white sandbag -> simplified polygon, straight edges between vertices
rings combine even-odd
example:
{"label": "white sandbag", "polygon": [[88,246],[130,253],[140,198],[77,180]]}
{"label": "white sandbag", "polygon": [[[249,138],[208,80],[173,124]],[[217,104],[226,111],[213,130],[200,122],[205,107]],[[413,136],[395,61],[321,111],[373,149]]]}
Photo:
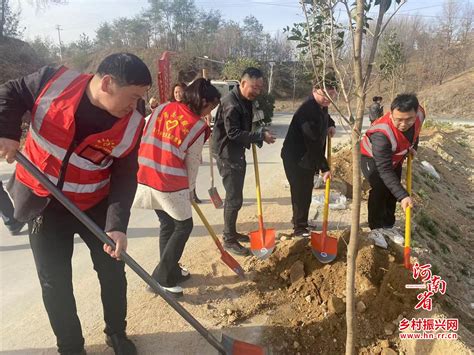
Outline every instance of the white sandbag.
{"label": "white sandbag", "polygon": [[426,161],[422,161],[421,164],[423,171],[424,171],[438,181],[442,180],[440,176],[434,167],[428,162]]}

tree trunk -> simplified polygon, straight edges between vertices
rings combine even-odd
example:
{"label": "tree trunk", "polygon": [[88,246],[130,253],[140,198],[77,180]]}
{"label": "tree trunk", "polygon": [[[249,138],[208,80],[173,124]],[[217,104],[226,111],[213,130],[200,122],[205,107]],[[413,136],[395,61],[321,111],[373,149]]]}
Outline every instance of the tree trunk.
{"label": "tree trunk", "polygon": [[346,323],[347,327],[346,342],[346,355],[353,355],[355,352],[355,333],[354,326],[355,304],[355,281],[356,261],[358,245],[358,240],[361,200],[360,139],[364,109],[365,96],[364,83],[362,72],[362,43],[364,20],[364,0],[357,0],[356,11],[356,26],[354,36],[354,53],[353,62],[354,66],[355,88],[357,99],[356,119],[352,131],[351,137],[353,172],[353,198],[351,216],[351,229],[347,257],[346,294]]}
{"label": "tree trunk", "polygon": [[4,34],[4,30],[6,13],[6,9],[7,3],[6,5],[7,0],[1,0],[1,12],[2,10],[0,21],[0,40],[3,40]]}

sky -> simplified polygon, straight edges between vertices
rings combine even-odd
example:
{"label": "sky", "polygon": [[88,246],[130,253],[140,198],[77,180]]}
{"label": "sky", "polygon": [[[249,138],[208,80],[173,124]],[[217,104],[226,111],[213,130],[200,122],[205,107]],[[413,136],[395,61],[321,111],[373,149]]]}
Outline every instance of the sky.
{"label": "sky", "polygon": [[[149,6],[147,0],[68,0],[68,5],[55,5],[43,10],[37,11],[32,4],[35,0],[9,0],[13,7],[21,6],[21,25],[27,28],[24,33],[24,39],[33,39],[37,36],[50,39],[54,42],[58,42],[58,32],[55,27],[60,24],[61,30],[61,40],[67,43],[78,40],[81,33],[85,33],[92,39],[95,35],[95,30],[105,21],[110,21],[119,17],[133,17]],[[240,22],[248,15],[254,15],[263,25],[265,31],[273,35],[296,22],[302,22],[304,18],[298,0],[195,0],[196,6],[201,9],[210,10],[210,9],[219,10],[225,19]],[[441,11],[444,0],[408,0],[399,11],[396,16],[412,16],[416,14],[436,20],[436,15]],[[465,3],[473,0],[460,0]]]}

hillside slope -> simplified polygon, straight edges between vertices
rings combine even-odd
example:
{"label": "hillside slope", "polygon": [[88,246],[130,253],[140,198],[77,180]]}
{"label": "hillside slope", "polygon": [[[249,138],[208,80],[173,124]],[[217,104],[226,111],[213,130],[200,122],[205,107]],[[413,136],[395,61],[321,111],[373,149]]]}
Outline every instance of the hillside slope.
{"label": "hillside slope", "polygon": [[473,86],[474,80],[474,68],[470,69],[447,80],[442,85],[434,85],[424,89],[418,93],[419,98],[426,102],[428,113],[435,117],[444,117],[470,119],[474,119],[474,90]]}

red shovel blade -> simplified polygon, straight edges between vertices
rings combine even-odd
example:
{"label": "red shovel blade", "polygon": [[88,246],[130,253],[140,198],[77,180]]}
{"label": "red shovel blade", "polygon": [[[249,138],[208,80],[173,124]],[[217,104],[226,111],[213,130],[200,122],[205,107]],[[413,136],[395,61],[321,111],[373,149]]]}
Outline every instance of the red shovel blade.
{"label": "red shovel blade", "polygon": [[218,192],[216,187],[212,187],[208,190],[210,198],[213,204],[216,209],[220,208],[223,206],[223,202]]}
{"label": "red shovel blade", "polygon": [[250,236],[251,252],[258,258],[263,260],[269,257],[273,251],[275,247],[275,229],[263,229],[259,230],[250,232]]}
{"label": "red shovel blade", "polygon": [[265,350],[260,346],[236,340],[222,333],[222,339],[221,343],[226,351],[226,355],[265,355]]}
{"label": "red shovel blade", "polygon": [[313,255],[322,263],[330,263],[336,258],[337,254],[338,241],[337,238],[325,235],[323,233],[311,232],[311,243]]}
{"label": "red shovel blade", "polygon": [[230,268],[240,277],[244,278],[245,277],[245,273],[243,269],[239,263],[226,251],[225,250],[221,250],[221,260]]}

